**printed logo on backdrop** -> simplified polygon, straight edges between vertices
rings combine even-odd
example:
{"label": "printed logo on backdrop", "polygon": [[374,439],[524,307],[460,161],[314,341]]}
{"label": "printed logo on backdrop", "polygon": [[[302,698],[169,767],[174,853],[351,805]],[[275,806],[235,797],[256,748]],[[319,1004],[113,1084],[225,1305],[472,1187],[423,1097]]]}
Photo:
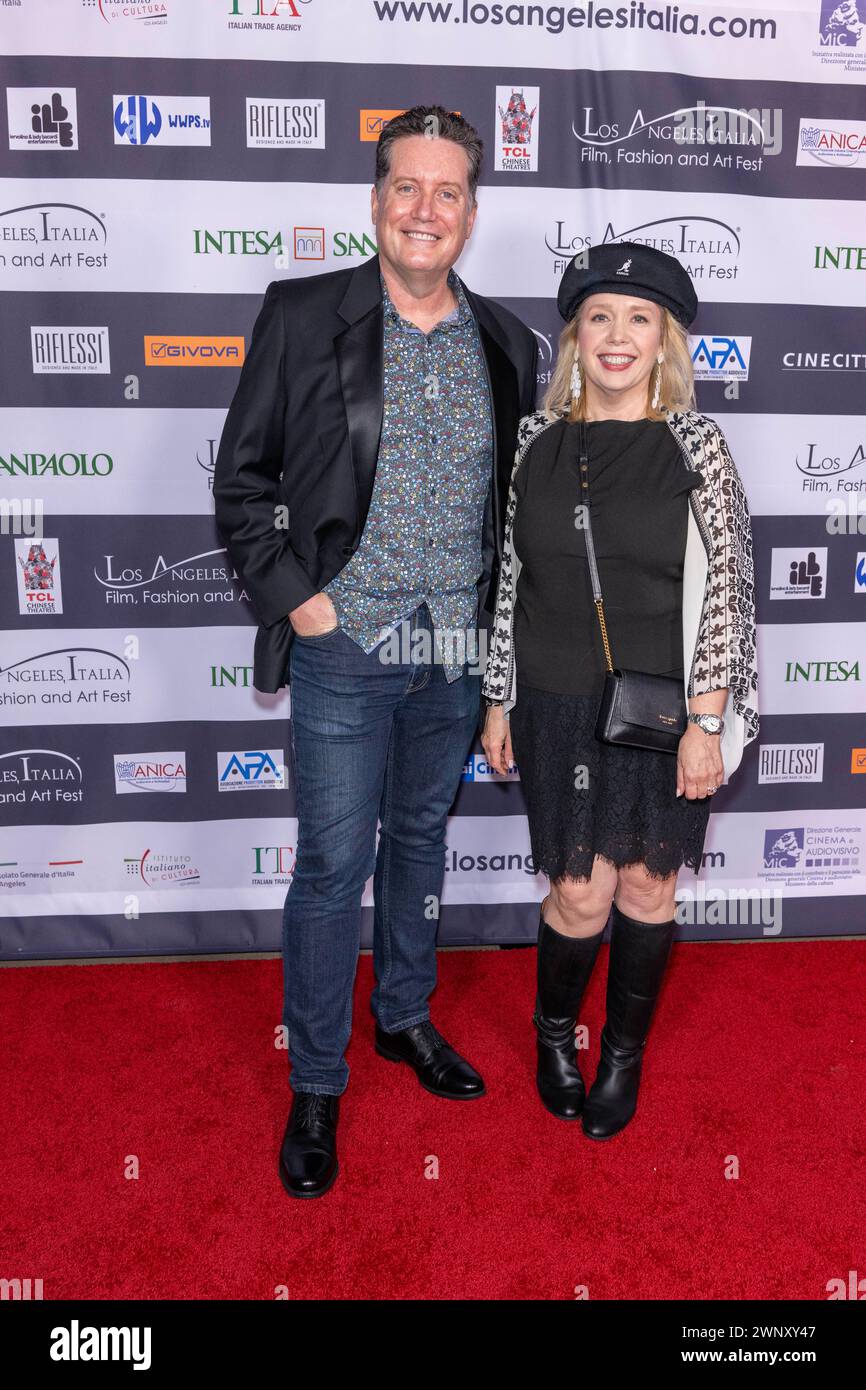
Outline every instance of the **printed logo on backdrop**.
{"label": "printed logo on backdrop", "polygon": [[114,145],[168,145],[209,146],[211,142],[210,97],[115,95],[113,100]]}
{"label": "printed logo on backdrop", "polygon": [[600,233],[577,232],[563,220],[555,220],[553,232],[545,234],[545,246],[553,256],[553,273],[558,280],[574,256],[592,245],[612,243],[619,241],[635,241],[677,257],[693,279],[702,282],[732,281],[737,279],[741,249],[740,227],[734,227],[713,215],[669,215],[652,220],[628,229],[616,231],[609,222]]}
{"label": "printed logo on backdrop", "polygon": [[18,749],[0,755],[0,805],[24,805],[36,803],[54,804],[83,803],[83,775],[80,763],[70,755],[52,749]]}
{"label": "printed logo on backdrop", "polygon": [[813,119],[800,118],[796,165],[821,166],[832,168],[866,167],[866,122],[840,119],[830,122]]}
{"label": "printed logo on backdrop", "polygon": [[359,110],[359,139],[364,142],[377,142],[382,131],[389,121],[402,114],[405,108],[384,110],[364,109]]}
{"label": "printed logo on backdrop", "polygon": [[799,825],[765,830],[762,866],[758,871],[758,878],[785,887],[827,885],[856,878],[860,875],[862,838],[862,827],[854,825],[826,826]]}
{"label": "printed logo on backdrop", "polygon": [[[325,228],[316,226],[294,226],[292,242],[294,260],[299,261],[324,261],[327,251],[334,259],[365,258],[377,254],[377,245],[372,236],[365,231],[359,232],[340,230],[333,233],[329,250]],[[275,268],[287,268],[289,263],[283,252],[278,254],[275,261]]]}
{"label": "printed logo on backdrop", "polygon": [[198,466],[206,473],[208,490],[212,491],[219,440],[217,436],[205,440],[206,457],[202,458],[202,453],[197,450],[195,456]]}
{"label": "printed logo on backdrop", "polygon": [[[641,109],[635,109],[625,121],[598,114],[594,106],[585,106],[571,125],[572,134],[579,143],[581,163],[605,166],[629,167],[640,165],[655,168],[715,168],[756,175],[762,170],[764,157],[778,154],[782,147],[782,111],[778,108],[739,108],[708,104],[700,98],[695,104],[647,117]],[[707,146],[716,148],[686,149],[682,146]]]}
{"label": "printed logo on backdrop", "polygon": [[551,383],[553,368],[553,344],[551,336],[532,327],[533,333],[537,341],[539,350],[537,376],[537,388],[545,388]]}
{"label": "printed logo on backdrop", "polygon": [[47,476],[71,478],[76,477],[107,477],[113,470],[113,460],[110,454],[102,452],[94,454],[83,452],[43,453],[24,450],[20,452],[0,452],[0,474],[11,476],[42,477]]}
{"label": "printed logo on backdrop", "polygon": [[540,89],[536,87],[526,87],[496,86],[496,117],[498,124],[499,137],[496,148],[494,169],[500,172],[537,172],[539,137],[538,110]]}
{"label": "printed logo on backdrop", "polygon": [[12,892],[43,891],[50,884],[52,893],[57,887],[59,882],[63,880],[63,887],[67,889],[75,885],[81,878],[85,860],[76,856],[67,841],[62,859],[51,859],[48,852],[30,838],[28,842],[29,851],[26,858],[12,856],[7,849],[0,867],[0,890],[5,889]]}
{"label": "printed logo on backdrop", "polygon": [[785,662],[785,683],[846,683],[850,681],[860,682],[859,660],[841,659],[830,659],[801,662],[797,661]]}
{"label": "printed logo on backdrop", "polygon": [[819,19],[817,40],[819,45],[812,50],[813,57],[819,59],[823,66],[841,67],[846,71],[866,72],[866,0],[818,0],[817,9]]}
{"label": "printed logo on backdrop", "polygon": [[[133,24],[137,27],[152,27],[166,25],[169,17],[169,8],[167,0],[122,0],[97,0],[99,16],[103,22],[110,24]],[[80,0],[86,10],[93,12],[93,0]]]}
{"label": "printed logo on backdrop", "polygon": [[107,265],[107,231],[101,216],[89,209],[69,203],[40,202],[21,207],[0,210],[0,267],[5,269],[70,270],[104,269]]}
{"label": "printed logo on backdrop", "polygon": [[758,784],[793,783],[819,783],[823,781],[824,743],[808,744],[759,744],[758,755]]}
{"label": "printed logo on backdrop", "polygon": [[228,30],[249,30],[277,32],[301,32],[304,13],[312,5],[312,0],[216,0],[217,4],[226,6],[228,17],[226,22]]}
{"label": "printed logo on backdrop", "polygon": [[31,326],[32,370],[34,374],[110,374],[109,329],[105,326]]}
{"label": "printed logo on backdrop", "polygon": [[198,883],[201,877],[200,870],[190,854],[147,848],[137,854],[123,857],[123,873],[126,878],[134,878],[142,885],[158,889]]}
{"label": "printed logo on backdrop", "polygon": [[473,754],[468,757],[464,767],[461,780],[467,782],[491,782],[520,781],[518,767],[513,761],[509,764],[506,774],[501,774],[491,767],[484,755]]}
{"label": "printed logo on backdrop", "polygon": [[866,593],[866,552],[859,552],[857,555],[854,568],[854,589],[855,593],[862,594]]}
{"label": "printed logo on backdrop", "polygon": [[248,596],[245,589],[231,587],[239,577],[232,564],[215,562],[227,554],[225,547],[171,561],[158,554],[146,565],[125,564],[114,555],[104,555],[104,573],[93,572],[96,582],[103,587],[106,605],[135,606],[166,605],[190,607],[206,604],[217,606],[234,603]]}
{"label": "printed logo on backdrop", "polygon": [[268,789],[285,790],[287,786],[287,769],[283,750],[262,750],[222,752],[217,753],[217,770],[219,792],[248,791]]}
{"label": "printed logo on backdrop", "polygon": [[35,653],[5,666],[0,666],[0,706],[43,707],[54,705],[79,706],[83,704],[110,708],[115,705],[131,703],[131,667],[124,658],[107,649],[78,646],[68,646]]}
{"label": "printed logo on backdrop", "polygon": [[856,371],[866,371],[866,352],[822,352],[805,347],[801,349],[792,349],[781,354],[781,371],[842,371],[846,374]]}
{"label": "printed logo on backdrop", "polygon": [[308,149],[325,149],[325,99],[308,100],[285,98],[269,99],[246,97],[246,143],[248,148],[267,149],[283,148]]}
{"label": "printed logo on backdrop", "polygon": [[272,260],[275,269],[288,268],[290,264],[288,248],[291,243],[295,260],[325,260],[326,250],[335,259],[358,257],[364,258],[376,254],[377,246],[372,236],[365,231],[339,230],[334,232],[328,249],[324,227],[294,227],[291,239],[285,231],[263,228],[193,229],[193,251],[195,255],[265,256]]}
{"label": "printed logo on backdrop", "polygon": [[[866,492],[866,473],[848,479],[847,475],[862,467],[866,462],[866,445],[859,440],[854,448],[844,453],[833,453],[816,441],[808,441],[795,457],[796,468],[805,477],[802,486],[804,491],[827,493],[832,491],[857,493]],[[831,489],[830,479],[835,481],[835,487]]]}
{"label": "printed logo on backdrop", "polygon": [[294,872],[296,857],[296,845],[254,845],[252,849],[252,859],[250,883],[256,886],[284,886],[291,878]]}
{"label": "printed logo on backdrop", "polygon": [[748,337],[728,337],[720,335],[707,335],[697,336],[689,335],[688,339],[696,381],[731,380],[748,381],[752,338]]}
{"label": "printed logo on backdrop", "polygon": [[185,793],[187,785],[185,755],[179,751],[135,754],[113,754],[116,795],[153,792]]}
{"label": "printed logo on backdrop", "polygon": [[19,614],[27,616],[55,615],[63,612],[60,568],[59,563],[59,542],[55,539],[43,539],[39,541],[15,540],[16,571],[18,584]]}
{"label": "printed logo on backdrop", "polygon": [[820,599],[826,597],[827,547],[805,551],[789,548],[773,548],[771,562],[770,599]]}
{"label": "printed logo on backdrop", "polygon": [[144,335],[144,357],[146,366],[167,367],[238,367],[245,359],[245,342],[244,337],[199,335]]}
{"label": "printed logo on backdrop", "polygon": [[856,747],[851,749],[851,774],[866,774],[866,748]]}
{"label": "printed logo on backdrop", "polygon": [[24,88],[7,88],[8,141],[10,150],[78,150],[77,100],[75,88],[28,87]]}

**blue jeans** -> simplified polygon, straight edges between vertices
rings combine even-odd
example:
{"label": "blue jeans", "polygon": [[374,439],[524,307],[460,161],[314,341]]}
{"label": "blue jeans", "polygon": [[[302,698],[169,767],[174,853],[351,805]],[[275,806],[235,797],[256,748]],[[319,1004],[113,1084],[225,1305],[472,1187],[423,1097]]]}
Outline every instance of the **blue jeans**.
{"label": "blue jeans", "polygon": [[[384,1031],[392,1033],[429,1018],[428,1000],[437,980],[435,946],[444,869],[447,818],[477,726],[480,695],[479,675],[467,671],[449,685],[441,662],[413,660],[408,640],[398,653],[407,660],[388,665],[380,661],[381,644],[368,654],[339,627],[319,636],[294,638],[290,655],[292,738],[298,829],[296,865],[283,912],[284,1010],[293,1091],[338,1095],[345,1090],[350,1072],[344,1056],[351,1032],[352,998],[360,944],[362,892],[374,872],[373,1012]],[[408,639],[420,627],[433,628],[426,603],[399,626]],[[376,849],[377,820],[382,825]]]}

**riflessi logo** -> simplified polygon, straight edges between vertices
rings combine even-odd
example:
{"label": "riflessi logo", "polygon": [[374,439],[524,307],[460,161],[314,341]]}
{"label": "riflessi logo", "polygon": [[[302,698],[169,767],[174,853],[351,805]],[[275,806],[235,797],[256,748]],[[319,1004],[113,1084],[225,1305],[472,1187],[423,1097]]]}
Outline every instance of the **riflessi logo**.
{"label": "riflessi logo", "polygon": [[308,149],[325,149],[325,99],[255,98],[246,97],[246,143],[248,148],[267,149],[287,148]]}
{"label": "riflessi logo", "polygon": [[517,173],[537,171],[539,138],[538,116],[540,88],[536,87],[497,86],[496,91],[496,118],[498,129],[495,164],[496,171]]}
{"label": "riflessi logo", "polygon": [[752,337],[728,337],[720,335],[707,335],[697,336],[689,335],[689,347],[692,358],[695,381],[720,381],[748,380]]}
{"label": "riflessi logo", "polygon": [[109,331],[107,326],[35,326],[31,327],[32,371],[36,374],[110,374]]}
{"label": "riflessi logo", "polygon": [[44,538],[38,541],[15,540],[15,552],[18,583],[19,613],[26,616],[51,616],[63,613],[62,595],[59,562],[59,544],[57,540]]}
{"label": "riflessi logo", "polygon": [[208,146],[211,142],[210,130],[211,124],[209,97],[152,96],[143,95],[114,95],[113,100],[114,145],[169,145]]}
{"label": "riflessi logo", "polygon": [[30,87],[26,88],[7,88],[8,137],[10,150],[78,150],[77,102],[75,88]]}
{"label": "riflessi logo", "polygon": [[245,342],[243,337],[226,336],[158,335],[145,335],[144,340],[145,365],[160,367],[235,367],[241,365],[245,359]]}
{"label": "riflessi logo", "polygon": [[824,743],[808,744],[760,744],[758,752],[758,784],[822,782],[823,778]]}
{"label": "riflessi logo", "polygon": [[133,754],[114,754],[115,791],[117,795],[154,792],[185,793],[187,784],[185,755],[179,751]]}

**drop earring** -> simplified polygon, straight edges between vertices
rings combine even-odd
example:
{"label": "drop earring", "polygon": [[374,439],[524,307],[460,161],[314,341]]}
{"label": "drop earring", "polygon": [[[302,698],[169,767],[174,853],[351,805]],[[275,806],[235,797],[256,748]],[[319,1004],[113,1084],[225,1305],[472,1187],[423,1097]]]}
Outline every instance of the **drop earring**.
{"label": "drop earring", "polygon": [[582,383],[578,359],[575,354],[572,370],[571,379],[571,392],[573,401],[577,401],[580,395]]}
{"label": "drop earring", "polygon": [[653,409],[658,409],[660,398],[661,376],[661,364],[664,358],[660,356],[657,360],[657,365],[656,369],[654,391],[652,399],[652,405]]}

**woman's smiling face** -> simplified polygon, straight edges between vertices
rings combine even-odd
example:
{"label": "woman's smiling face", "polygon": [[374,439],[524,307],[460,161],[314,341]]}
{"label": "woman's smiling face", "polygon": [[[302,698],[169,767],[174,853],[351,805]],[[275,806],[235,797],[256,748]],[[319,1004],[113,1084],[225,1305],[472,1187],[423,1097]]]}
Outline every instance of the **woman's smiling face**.
{"label": "woman's smiling face", "polygon": [[655,366],[660,348],[663,316],[661,307],[656,302],[624,295],[599,293],[588,297],[580,307],[577,340],[577,351],[581,372],[596,387],[606,393],[633,392],[636,387],[644,386]]}

